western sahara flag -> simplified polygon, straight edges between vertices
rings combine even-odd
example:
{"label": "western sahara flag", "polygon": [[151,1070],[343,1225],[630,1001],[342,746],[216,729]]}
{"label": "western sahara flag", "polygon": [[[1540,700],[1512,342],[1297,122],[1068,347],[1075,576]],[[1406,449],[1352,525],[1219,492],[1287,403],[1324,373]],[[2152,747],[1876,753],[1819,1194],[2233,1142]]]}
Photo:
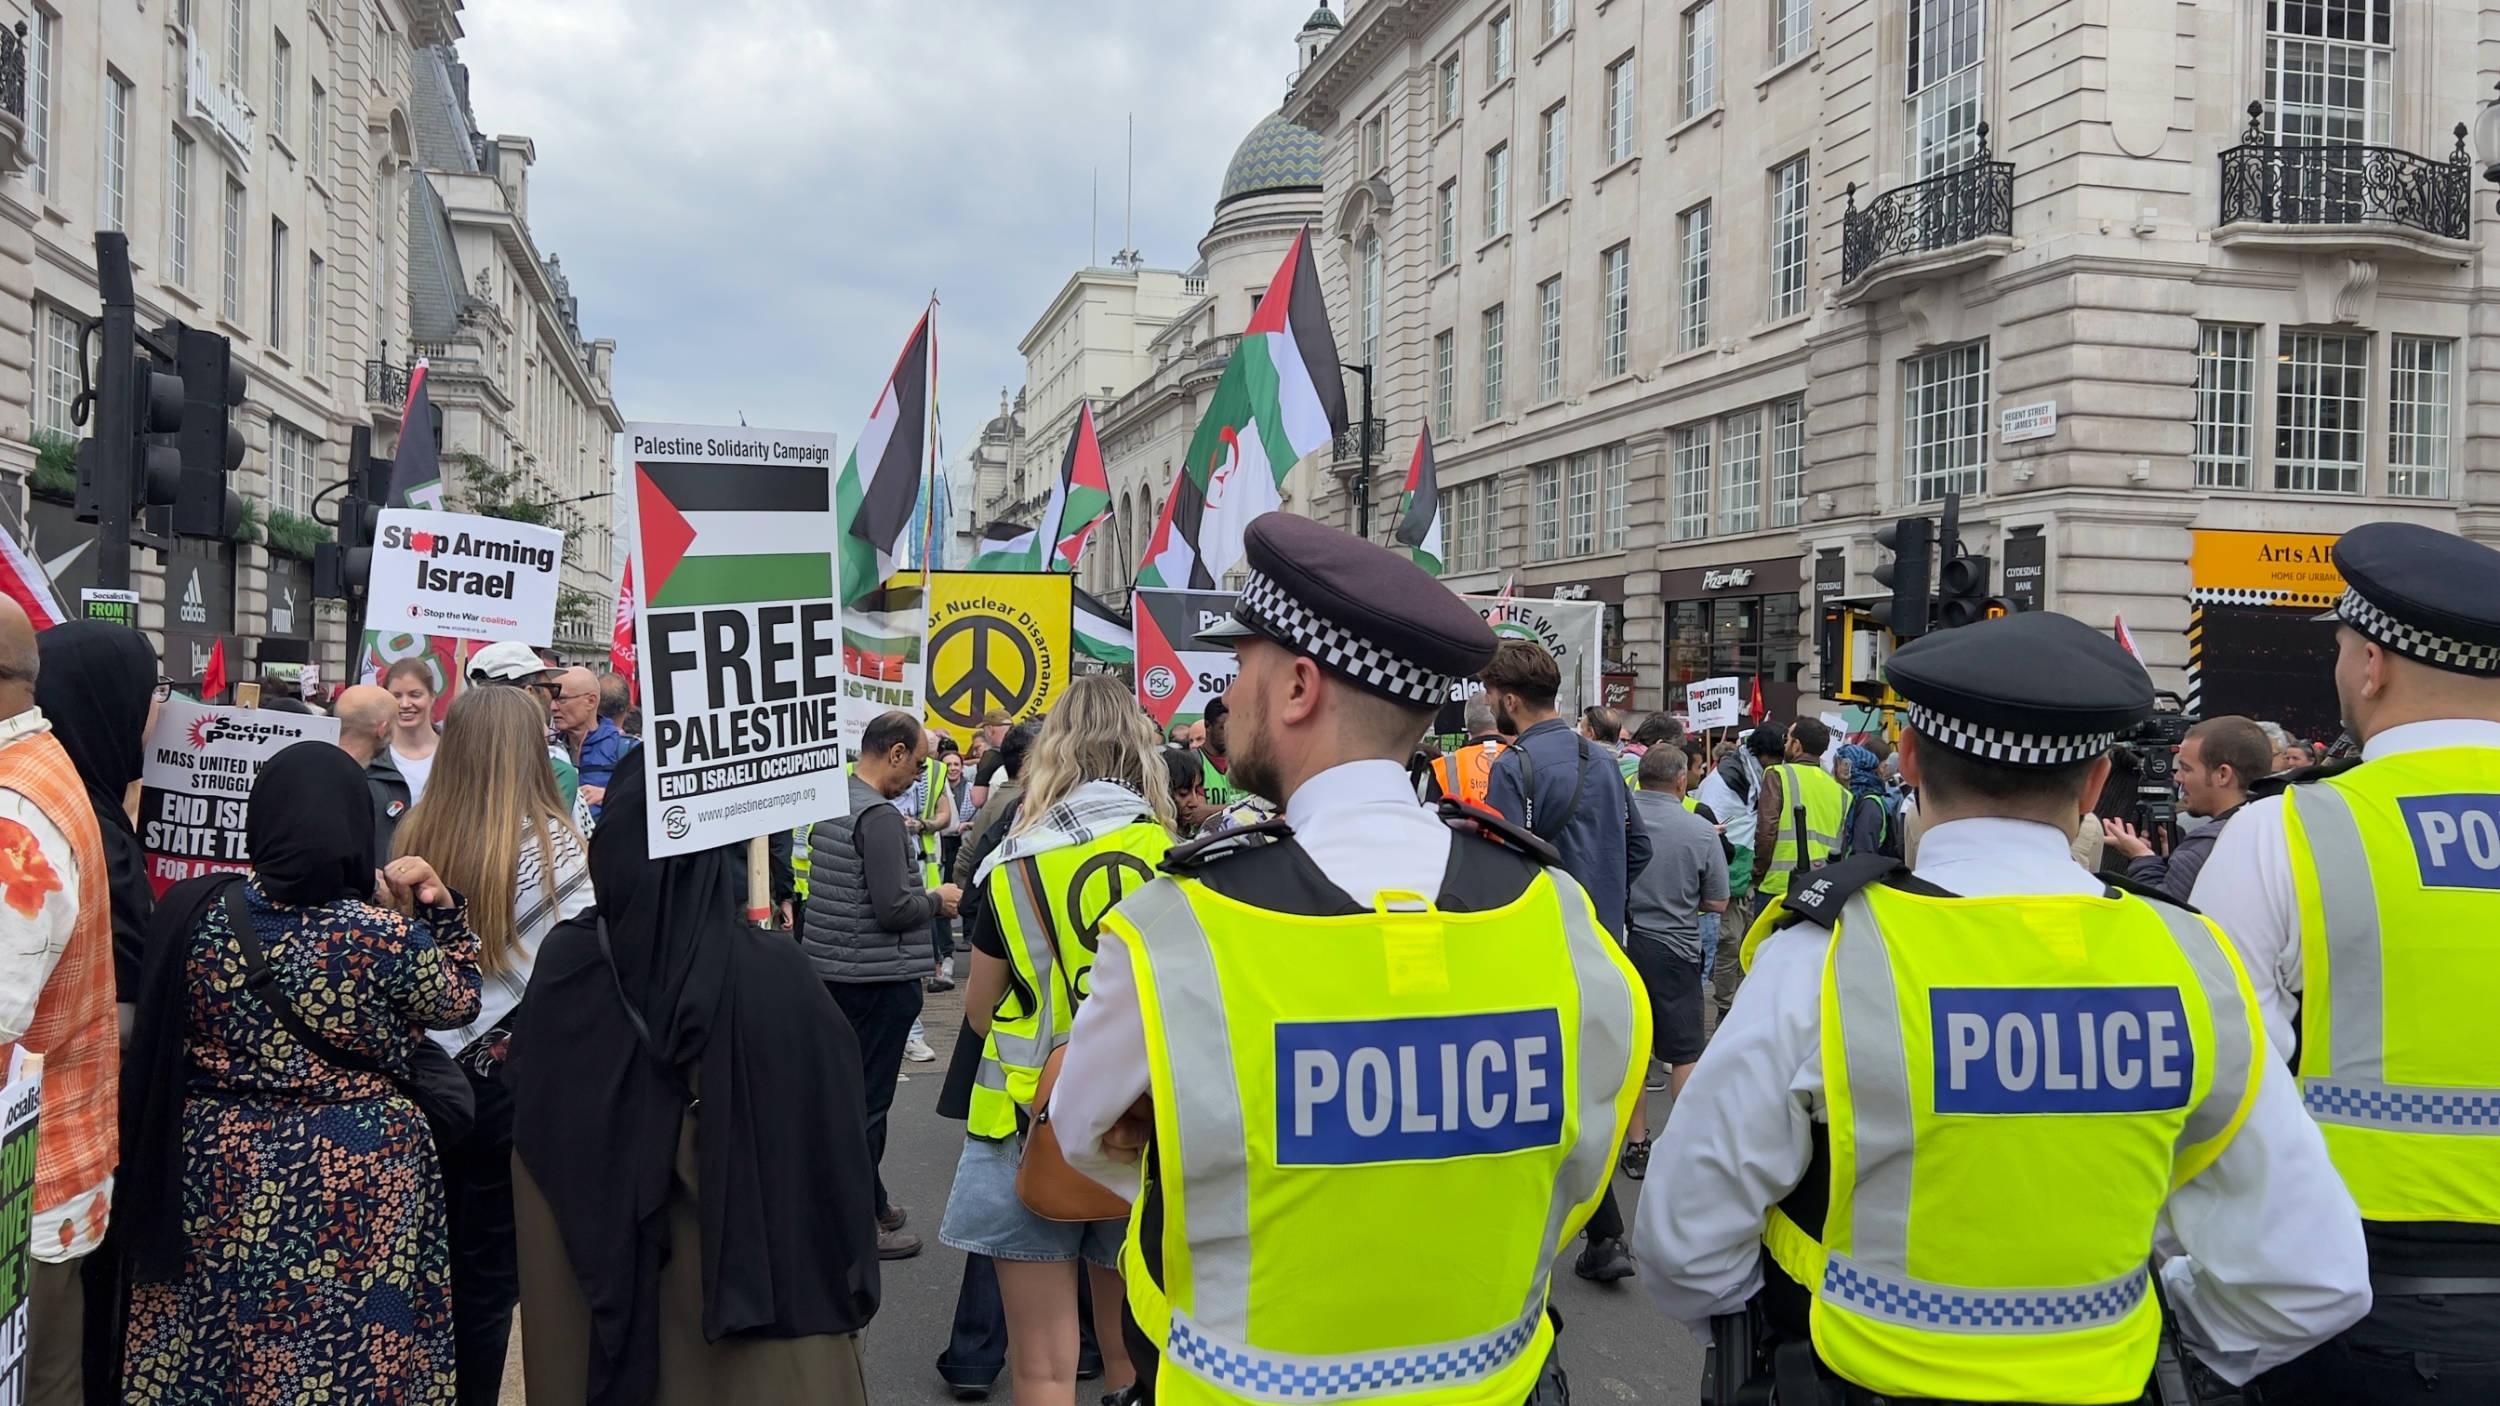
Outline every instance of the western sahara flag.
{"label": "western sahara flag", "polygon": [[1281,505],[1281,480],[1300,459],[1332,441],[1348,424],[1342,375],[1305,226],[1286,256],[1223,373],[1173,486],[1136,581],[1145,587],[1210,588],[1242,559],[1244,533],[1250,520]]}
{"label": "western sahara flag", "polygon": [[1073,632],[1075,649],[1089,658],[1105,664],[1128,664],[1134,662],[1136,645],[1135,635],[1129,624],[1105,604],[1081,588],[1073,588]]}
{"label": "western sahara flag", "polygon": [[931,315],[924,312],[840,473],[837,498],[842,535],[840,598],[845,607],[857,605],[878,590],[905,555],[924,475],[933,327]]}
{"label": "western sahara flag", "polygon": [[1442,525],[1437,476],[1429,426],[1421,431],[1406,480],[1395,540],[1410,549],[1417,564],[1437,577],[1443,567]]}
{"label": "western sahara flag", "polygon": [[834,591],[836,530],[823,466],[651,461],[635,465],[636,509],[642,546],[641,582],[650,610],[829,598]]}

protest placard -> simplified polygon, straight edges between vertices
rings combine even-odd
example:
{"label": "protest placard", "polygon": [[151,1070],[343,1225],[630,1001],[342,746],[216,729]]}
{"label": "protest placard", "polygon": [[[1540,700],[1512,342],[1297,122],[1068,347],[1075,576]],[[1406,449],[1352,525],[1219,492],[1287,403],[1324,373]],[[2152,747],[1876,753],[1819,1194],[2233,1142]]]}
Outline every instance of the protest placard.
{"label": "protest placard", "polygon": [[1013,721],[1041,715],[1072,677],[1072,576],[1053,572],[940,572],[931,574],[928,605],[927,708],[932,725],[966,743],[990,710],[1003,710]]}
{"label": "protest placard", "polygon": [[245,833],[249,794],[262,764],[286,747],[308,740],[335,744],[340,731],[336,719],[322,716],[207,705],[174,696],[159,705],[154,726],[147,734],[142,772],[141,835],[150,883],[158,896],[178,881],[210,872],[249,872],[250,862]]}
{"label": "protest placard", "polygon": [[32,1227],[43,1057],[20,1046],[10,1046],[7,1061],[7,1082],[0,1090],[0,1406],[18,1406],[26,1400]]}
{"label": "protest placard", "polygon": [[835,593],[838,530],[833,500],[834,437],[825,433],[633,423],[626,428],[632,468],[637,650],[650,769],[649,852],[655,857],[694,852],[841,814],[848,810],[841,725],[843,637]]}
{"label": "protest placard", "polygon": [[1231,592],[1139,588],[1132,595],[1136,642],[1136,688],[1139,702],[1164,730],[1202,718],[1209,703],[1228,689],[1238,672],[1238,658],[1232,649],[1202,646],[1194,641],[1197,633],[1229,619],[1235,595]]}
{"label": "protest placard", "polygon": [[1741,680],[1735,676],[1694,681],[1685,687],[1689,728],[1697,730],[1740,726],[1741,721],[1739,694]]}
{"label": "protest placard", "polygon": [[402,508],[381,511],[372,557],[366,619],[369,630],[544,645],[552,642],[564,543],[562,530],[476,515]]}
{"label": "protest placard", "polygon": [[1603,696],[1601,649],[1605,604],[1597,601],[1538,599],[1514,594],[1507,599],[1497,596],[1466,595],[1461,598],[1492,626],[1498,638],[1521,639],[1540,644],[1555,660],[1561,675],[1556,705],[1559,714],[1573,720],[1582,708],[1598,703]]}

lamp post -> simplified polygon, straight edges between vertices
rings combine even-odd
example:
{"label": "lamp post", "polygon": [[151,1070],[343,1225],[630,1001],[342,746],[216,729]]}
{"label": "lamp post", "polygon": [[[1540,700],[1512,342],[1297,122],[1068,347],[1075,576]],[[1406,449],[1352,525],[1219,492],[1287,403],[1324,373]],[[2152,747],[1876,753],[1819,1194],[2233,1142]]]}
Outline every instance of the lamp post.
{"label": "lamp post", "polygon": [[2484,179],[2500,185],[2500,84],[2495,84],[2495,96],[2476,116],[2473,128],[2473,139],[2476,158],[2483,169]]}
{"label": "lamp post", "polygon": [[1341,363],[1341,370],[1355,374],[1361,381],[1361,404],[1358,425],[1358,467],[1354,482],[1356,502],[1356,534],[1365,540],[1369,538],[1372,466],[1376,447],[1373,442],[1373,365]]}

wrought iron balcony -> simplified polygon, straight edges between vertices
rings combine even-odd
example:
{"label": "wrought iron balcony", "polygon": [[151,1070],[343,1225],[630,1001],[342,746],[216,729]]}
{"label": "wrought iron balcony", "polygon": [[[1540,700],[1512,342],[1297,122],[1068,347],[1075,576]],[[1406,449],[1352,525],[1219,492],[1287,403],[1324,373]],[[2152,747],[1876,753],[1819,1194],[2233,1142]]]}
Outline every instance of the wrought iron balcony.
{"label": "wrought iron balcony", "polygon": [[0,110],[23,121],[27,115],[27,21],[19,20],[12,30],[0,30]]}
{"label": "wrought iron balcony", "polygon": [[2394,225],[2453,241],[2472,239],[2473,160],[2466,147],[2467,128],[2457,124],[2453,151],[2444,161],[2389,147],[2354,144],[2282,143],[2265,129],[2263,102],[2251,101],[2242,144],[2221,153],[2220,223],[2302,226]]}
{"label": "wrought iron balcony", "polygon": [[369,404],[389,406],[395,413],[404,405],[409,388],[410,368],[407,364],[378,359],[365,361],[364,366],[365,396]]}
{"label": "wrought iron balcony", "polygon": [[[1361,459],[1363,421],[1351,422],[1346,431],[1336,436],[1333,445],[1333,461],[1340,463],[1355,463]],[[1376,461],[1383,453],[1387,440],[1385,419],[1374,418],[1370,421],[1372,454]]]}
{"label": "wrought iron balcony", "polygon": [[1875,198],[1862,210],[1855,205],[1856,183],[1849,184],[1842,239],[1844,284],[1854,283],[1888,259],[1933,253],[1988,236],[2011,236],[2013,164],[1991,159],[1988,124],[1982,123],[1976,129],[1978,144],[1975,154],[1962,164]]}

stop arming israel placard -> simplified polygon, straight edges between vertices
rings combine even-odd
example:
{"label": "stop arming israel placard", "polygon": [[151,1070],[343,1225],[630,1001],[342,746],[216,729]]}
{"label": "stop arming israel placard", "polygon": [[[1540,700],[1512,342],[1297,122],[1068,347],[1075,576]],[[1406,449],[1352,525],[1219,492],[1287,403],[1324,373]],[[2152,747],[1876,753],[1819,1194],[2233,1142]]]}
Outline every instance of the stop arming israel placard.
{"label": "stop arming israel placard", "polygon": [[147,876],[157,896],[181,880],[212,872],[248,872],[250,865],[246,834],[249,794],[262,764],[282,750],[301,741],[337,742],[340,725],[332,718],[283,712],[205,705],[175,696],[160,704],[146,738],[141,780],[140,838],[147,855]]}
{"label": "stop arming israel placard", "polygon": [[631,423],[626,428],[631,467],[637,656],[650,767],[649,852],[655,857],[694,852],[841,814],[848,809],[840,726],[843,636],[836,597],[838,529],[833,497],[835,438],[829,433]]}
{"label": "stop arming israel placard", "polygon": [[416,509],[386,509],[380,514],[372,559],[367,610],[367,629],[545,646],[552,641],[564,544],[563,531],[484,516]]}

